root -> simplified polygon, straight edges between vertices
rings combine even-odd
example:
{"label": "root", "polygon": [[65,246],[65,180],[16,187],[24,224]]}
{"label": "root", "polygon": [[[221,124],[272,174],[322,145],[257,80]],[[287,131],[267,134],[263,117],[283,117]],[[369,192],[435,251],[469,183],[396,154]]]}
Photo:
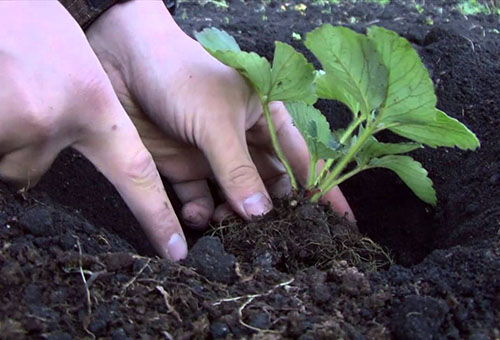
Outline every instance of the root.
{"label": "root", "polygon": [[83,282],[86,295],[87,310],[87,314],[90,316],[92,312],[92,305],[89,287],[87,280],[84,273],[82,257],[83,257],[80,243],[79,238],[74,236],[76,239],[78,249],[79,253],[79,271]]}
{"label": "root", "polygon": [[148,258],[147,261],[134,277],[126,283],[124,285],[120,294],[121,295],[123,296],[130,285],[132,285],[142,273],[149,265],[152,259]]}
{"label": "root", "polygon": [[243,303],[238,309],[238,315],[240,324],[245,327],[254,331],[258,332],[275,333],[279,333],[278,331],[263,329],[247,324],[243,319],[243,312],[245,308],[257,298],[267,296],[273,293],[277,289],[283,287],[287,288],[294,280],[294,278],[276,285],[271,288],[271,289],[264,293],[256,294],[252,294],[230,298],[221,299],[211,304],[214,306],[216,306],[226,302],[235,302],[240,300],[247,299]]}
{"label": "root", "polygon": [[174,307],[170,304],[169,300],[170,296],[166,290],[161,286],[157,285],[156,288],[162,295],[164,299],[164,301],[168,311],[181,323],[182,323],[182,319],[179,314]]}

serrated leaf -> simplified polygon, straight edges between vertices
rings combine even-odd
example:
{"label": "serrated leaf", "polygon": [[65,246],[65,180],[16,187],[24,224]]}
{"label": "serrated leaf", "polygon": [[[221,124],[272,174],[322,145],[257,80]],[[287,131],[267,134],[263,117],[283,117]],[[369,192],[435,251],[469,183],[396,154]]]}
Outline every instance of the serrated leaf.
{"label": "serrated leaf", "polygon": [[269,101],[303,101],[309,104],[313,104],[317,98],[315,94],[313,83],[314,77],[314,68],[312,64],[308,63],[304,56],[289,45],[277,41],[274,56],[271,73],[271,87],[269,97]]}
{"label": "serrated leaf", "polygon": [[476,136],[460,122],[448,116],[443,112],[435,108],[437,101],[434,91],[434,87],[427,71],[416,52],[406,39],[399,37],[396,33],[380,27],[373,26],[368,29],[368,36],[374,43],[389,71],[389,82],[387,98],[382,110],[383,115],[381,123],[388,125],[389,129],[397,134],[415,141],[432,147],[443,146],[451,147],[456,146],[462,149],[475,149],[480,145]]}
{"label": "serrated leaf", "polygon": [[241,50],[235,39],[230,35],[226,32],[215,28],[206,28],[199,32],[194,32],[195,37],[198,41],[204,48],[216,51],[218,50],[240,52]]}
{"label": "serrated leaf", "polygon": [[394,155],[407,153],[417,149],[422,148],[422,145],[417,143],[385,143],[379,142],[376,138],[372,136],[367,140],[358,154],[358,157],[366,161],[370,160],[370,159],[388,155]]}
{"label": "serrated leaf", "polygon": [[465,149],[473,150],[480,146],[480,143],[476,136],[467,127],[457,120],[447,115],[441,111],[435,108],[435,119],[432,121],[427,121],[420,123],[418,121],[391,128],[389,129],[399,135],[418,142],[433,147],[442,146],[453,147],[455,146],[461,149]]}
{"label": "serrated leaf", "polygon": [[315,155],[318,159],[337,158],[340,154],[340,152],[330,145],[331,134],[328,122],[321,112],[313,107],[302,102],[287,102],[286,106],[289,113],[292,118],[294,124],[305,139],[307,145],[311,155]]}
{"label": "serrated leaf", "polygon": [[436,194],[431,179],[427,176],[428,172],[424,169],[420,163],[408,156],[389,155],[379,158],[372,159],[369,164],[369,167],[379,167],[389,169],[395,172],[400,178],[415,194],[418,197],[425,202],[433,205],[437,204]]}
{"label": "serrated leaf", "polygon": [[418,119],[422,121],[427,120],[432,120],[434,116],[433,112],[437,101],[434,91],[433,85],[427,70],[421,61],[418,55],[409,42],[405,39],[398,36],[395,32],[376,26],[368,28],[367,36],[374,44],[389,72],[389,81],[387,91],[387,97],[381,110],[383,114],[383,118],[380,122],[387,124],[398,122],[402,123]]}
{"label": "serrated leaf", "polygon": [[327,98],[338,100],[342,102],[352,109],[354,105],[351,99],[346,96],[346,92],[358,102],[360,111],[367,117],[372,110],[377,108],[385,101],[388,79],[388,72],[372,42],[365,36],[344,27],[336,27],[326,24],[307,34],[305,45],[319,59],[326,74],[318,79],[322,94],[329,92]]}
{"label": "serrated leaf", "polygon": [[[294,125],[298,128],[301,133],[311,137],[316,137],[320,141],[326,144],[328,143],[331,136],[330,127],[328,122],[323,114],[318,110],[312,106],[301,102],[286,102],[286,107],[293,120]],[[314,125],[314,130],[311,129]],[[312,130],[314,134],[311,135]]]}
{"label": "serrated leaf", "polygon": [[329,81],[326,76],[326,73],[322,70],[316,72],[316,76],[314,81],[316,92],[316,94],[319,98],[336,100],[343,103],[350,109],[352,113],[357,114],[360,110],[360,105],[358,101],[353,97],[346,92],[339,92],[334,88],[332,88],[333,81]]}
{"label": "serrated leaf", "polygon": [[318,158],[318,159],[322,159],[326,160],[331,159],[335,159],[339,158],[342,154],[340,150],[335,149],[330,146],[318,141],[315,141],[314,148],[315,148],[315,152]]}
{"label": "serrated leaf", "polygon": [[248,53],[240,50],[234,39],[225,32],[214,28],[209,29],[205,29],[201,32],[195,33],[196,37],[202,46],[214,57],[226,65],[234,68],[250,81],[255,90],[261,95],[266,95],[269,93],[271,84],[271,66],[267,60],[253,52]]}

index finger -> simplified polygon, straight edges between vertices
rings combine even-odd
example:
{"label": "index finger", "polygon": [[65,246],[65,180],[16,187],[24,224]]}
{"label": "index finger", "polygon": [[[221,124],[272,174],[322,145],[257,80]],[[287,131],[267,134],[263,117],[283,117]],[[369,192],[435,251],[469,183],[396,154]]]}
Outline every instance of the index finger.
{"label": "index finger", "polygon": [[73,146],[93,163],[115,187],[140,223],[153,246],[162,257],[177,261],[184,258],[187,254],[187,245],[179,222],[164,188],[159,174],[151,155],[142,142],[137,131],[124,111],[120,112],[114,118],[101,124]]}

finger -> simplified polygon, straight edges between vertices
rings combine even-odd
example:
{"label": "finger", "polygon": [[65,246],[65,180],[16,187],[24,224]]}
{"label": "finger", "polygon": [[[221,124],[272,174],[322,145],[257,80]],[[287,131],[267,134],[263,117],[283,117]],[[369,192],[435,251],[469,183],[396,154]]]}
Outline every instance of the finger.
{"label": "finger", "polygon": [[99,124],[99,130],[93,132],[76,144],[75,148],[82,152],[108,179],[113,184],[141,224],[154,247],[161,256],[176,261],[184,258],[187,254],[187,245],[179,222],[170,203],[151,155],[143,145],[137,132],[121,107],[113,110],[120,113],[117,119]]}
{"label": "finger", "polygon": [[218,121],[219,133],[209,133],[205,140],[201,143],[204,153],[210,164],[214,174],[228,202],[234,210],[241,216],[247,219],[265,214],[272,208],[272,204],[268,194],[256,168],[251,159],[246,143],[244,132],[244,126],[234,127],[233,122],[227,121]]}
{"label": "finger", "polygon": [[284,197],[291,194],[292,190],[289,177],[286,172],[284,167],[280,161],[273,154],[263,151],[259,148],[254,148],[250,147],[249,149],[253,160],[260,174],[269,193],[276,197]]}
{"label": "finger", "polygon": [[345,216],[348,220],[352,222],[356,222],[356,218],[345,197],[338,186],[336,186],[329,191],[324,195],[322,196],[320,200],[325,203],[329,204],[333,209],[335,211],[339,212],[343,216]]}
{"label": "finger", "polygon": [[[298,180],[304,185],[307,181],[309,170],[309,163],[310,157],[306,142],[298,130],[293,124],[291,118],[282,102],[273,102],[270,106],[277,132],[279,141],[283,148],[285,155],[298,178]],[[337,186],[322,196],[321,201],[330,204],[334,210],[343,216],[346,215],[349,220],[355,222],[355,217],[346,199]]]}
{"label": "finger", "polygon": [[172,185],[179,199],[183,205],[181,215],[182,221],[190,227],[199,229],[206,228],[214,210],[214,204],[212,196],[206,180],[198,180],[196,181],[190,181],[178,183]]}
{"label": "finger", "polygon": [[47,147],[26,147],[28,148],[19,149],[3,156],[0,161],[0,178],[15,185],[20,188],[27,188],[35,186],[37,184],[41,177],[50,167],[60,150]]}
{"label": "finger", "polygon": [[229,204],[229,203],[225,202],[216,207],[212,217],[212,221],[216,223],[220,223],[228,219],[236,216],[235,212],[234,211]]}

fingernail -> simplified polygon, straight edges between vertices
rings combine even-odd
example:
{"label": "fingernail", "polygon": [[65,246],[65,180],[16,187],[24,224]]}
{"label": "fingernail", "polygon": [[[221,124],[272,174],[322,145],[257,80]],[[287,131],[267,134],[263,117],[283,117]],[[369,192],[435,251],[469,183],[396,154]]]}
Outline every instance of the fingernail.
{"label": "fingernail", "polygon": [[187,255],[187,245],[185,241],[179,234],[176,233],[171,236],[167,246],[170,257],[173,261],[178,261],[185,258]]}
{"label": "fingernail", "polygon": [[253,216],[260,216],[265,214],[271,210],[272,206],[270,201],[264,194],[259,192],[252,195],[245,200],[243,204],[243,207],[249,219]]}

